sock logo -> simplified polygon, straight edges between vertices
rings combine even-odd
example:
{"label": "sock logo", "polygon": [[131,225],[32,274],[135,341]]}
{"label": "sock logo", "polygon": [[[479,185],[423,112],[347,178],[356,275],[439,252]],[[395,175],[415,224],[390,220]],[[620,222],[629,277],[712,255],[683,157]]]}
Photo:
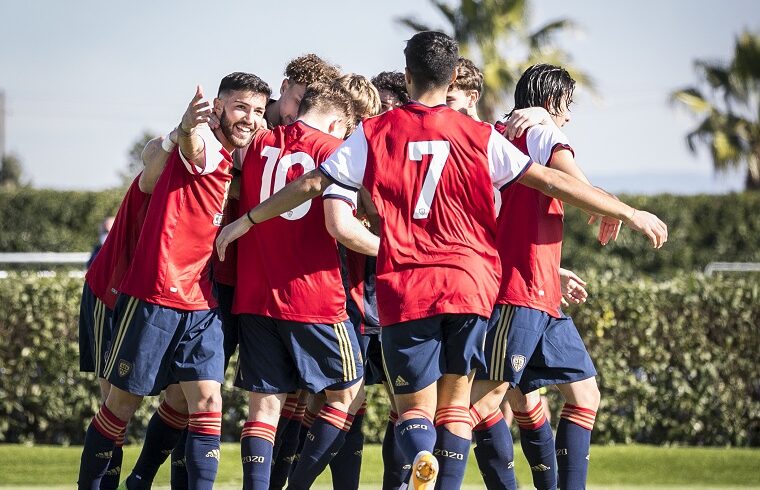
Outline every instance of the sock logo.
{"label": "sock logo", "polygon": [[108,470],[105,474],[107,476],[116,476],[120,475],[121,471],[121,466],[117,466]]}
{"label": "sock logo", "polygon": [[111,459],[112,457],[113,451],[106,451],[104,452],[100,452],[95,454],[96,458],[107,459]]}
{"label": "sock logo", "polygon": [[263,456],[246,456],[242,458],[242,462],[243,464],[250,463],[264,463],[265,461],[265,457]]}
{"label": "sock logo", "polygon": [[171,465],[177,467],[184,467],[185,465],[185,458],[180,459],[171,461]]}
{"label": "sock logo", "polygon": [[523,355],[513,355],[511,358],[511,362],[513,369],[517,372],[521,371],[525,365],[526,361],[526,357]]}
{"label": "sock logo", "polygon": [[291,464],[295,461],[297,457],[296,455],[291,455],[293,456],[288,456],[283,458],[283,462],[284,461],[287,463]]}
{"label": "sock logo", "polygon": [[560,449],[556,450],[556,456],[568,456],[568,449],[564,448],[566,449]]}
{"label": "sock logo", "polygon": [[125,376],[131,371],[132,365],[131,363],[122,359],[123,360],[119,360],[118,369],[118,373],[120,377],[124,377]]}
{"label": "sock logo", "polygon": [[404,464],[402,468],[405,472],[406,471],[411,469],[411,464],[406,464],[405,465]]}
{"label": "sock logo", "polygon": [[166,450],[162,450],[161,453],[162,454],[166,456],[171,455],[171,454],[173,451],[172,449],[168,449]]}
{"label": "sock logo", "polygon": [[402,429],[400,432],[400,435],[404,435],[407,431],[411,430],[416,429],[428,430],[429,428],[427,424],[410,424]]}
{"label": "sock logo", "polygon": [[314,434],[309,431],[308,431],[306,435],[306,437],[309,441],[314,442],[315,440],[315,438]]}
{"label": "sock logo", "polygon": [[507,465],[507,469],[514,469],[515,465],[514,461],[509,461]]}
{"label": "sock logo", "polygon": [[544,472],[552,469],[548,466],[542,463],[531,467],[531,470],[535,472]]}
{"label": "sock logo", "polygon": [[449,458],[458,460],[463,461],[464,458],[462,453],[459,453],[442,449],[434,449],[433,453],[435,456],[439,456],[445,458]]}
{"label": "sock logo", "polygon": [[213,458],[217,460],[218,461],[220,461],[220,449],[216,448],[206,453],[205,457],[208,458]]}
{"label": "sock logo", "polygon": [[398,387],[409,386],[409,384],[402,376],[398,375],[394,383],[395,386]]}
{"label": "sock logo", "polygon": [[587,461],[590,461],[590,454],[587,454],[585,458]]}
{"label": "sock logo", "polygon": [[357,456],[361,457],[363,452],[361,449],[356,451],[353,453],[356,457]]}

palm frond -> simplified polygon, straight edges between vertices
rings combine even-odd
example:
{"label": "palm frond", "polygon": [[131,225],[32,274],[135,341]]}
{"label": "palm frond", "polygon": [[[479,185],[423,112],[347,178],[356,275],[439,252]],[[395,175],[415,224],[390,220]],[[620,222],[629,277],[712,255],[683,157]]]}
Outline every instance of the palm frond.
{"label": "palm frond", "polygon": [[419,32],[431,30],[436,30],[412,17],[397,17],[396,22],[414,31]]}
{"label": "palm frond", "polygon": [[679,104],[685,107],[695,114],[699,114],[712,111],[714,108],[712,104],[704,97],[700,90],[694,87],[688,87],[673,92],[670,96],[670,104]]}
{"label": "palm frond", "polygon": [[578,26],[574,21],[565,18],[551,22],[540,27],[532,33],[527,36],[528,43],[531,50],[541,50],[545,47],[554,43],[556,35],[561,32],[570,32],[577,31]]}

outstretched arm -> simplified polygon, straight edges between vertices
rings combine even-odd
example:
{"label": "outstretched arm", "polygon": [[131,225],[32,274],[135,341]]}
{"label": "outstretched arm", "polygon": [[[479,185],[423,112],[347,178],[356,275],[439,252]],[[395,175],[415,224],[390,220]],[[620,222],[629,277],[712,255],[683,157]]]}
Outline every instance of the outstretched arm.
{"label": "outstretched arm", "polygon": [[531,165],[520,179],[520,183],[594,214],[600,214],[623,221],[626,225],[648,237],[653,247],[660,248],[667,240],[667,226],[653,214],[633,208],[582,182],[567,174],[539,165]]}
{"label": "outstretched arm", "polygon": [[217,252],[220,260],[224,260],[226,247],[232,242],[247,232],[255,223],[259,223],[275,217],[298,206],[303,203],[321,194],[332,182],[318,169],[314,169],[288,184],[282,189],[235,221],[224,227],[219,234],[216,240]]}
{"label": "outstretched arm", "polygon": [[326,227],[331,236],[348,248],[362,254],[370,256],[377,256],[379,248],[379,237],[373,234],[364,226],[360,220],[355,217],[351,206],[348,202],[338,198],[331,198],[325,197],[323,200]]}

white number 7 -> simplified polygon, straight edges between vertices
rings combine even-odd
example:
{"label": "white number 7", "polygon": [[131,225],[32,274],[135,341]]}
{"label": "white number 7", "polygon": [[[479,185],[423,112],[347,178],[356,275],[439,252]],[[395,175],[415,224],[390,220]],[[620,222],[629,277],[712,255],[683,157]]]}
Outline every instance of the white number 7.
{"label": "white number 7", "polygon": [[413,219],[425,219],[429,215],[435,193],[450,152],[450,143],[447,141],[418,141],[416,142],[410,142],[408,146],[408,158],[413,161],[421,161],[424,155],[432,155],[431,161],[424,180],[420,196],[414,209]]}

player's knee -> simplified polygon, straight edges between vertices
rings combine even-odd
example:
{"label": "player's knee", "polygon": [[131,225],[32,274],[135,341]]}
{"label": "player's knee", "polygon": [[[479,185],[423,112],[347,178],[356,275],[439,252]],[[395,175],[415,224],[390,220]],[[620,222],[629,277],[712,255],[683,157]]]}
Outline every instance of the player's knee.
{"label": "player's knee", "polygon": [[201,393],[197,400],[193,403],[188,405],[189,410],[191,413],[202,412],[221,412],[222,406],[222,400],[220,392],[204,392],[206,393]]}
{"label": "player's knee", "polygon": [[508,391],[507,396],[511,409],[516,412],[526,412],[533,408],[537,402],[536,397],[531,396],[534,392],[540,401],[540,396],[537,391],[526,394],[524,394],[518,389],[512,389]]}
{"label": "player's knee", "polygon": [[268,421],[278,421],[280,414],[283,400],[280,399],[282,395],[264,395],[252,393],[249,399],[249,416],[248,420],[253,421],[267,422]]}
{"label": "player's knee", "polygon": [[105,404],[110,411],[118,418],[123,421],[129,421],[142,402],[142,396],[134,395],[125,391],[112,387],[109,392]]}
{"label": "player's knee", "polygon": [[188,404],[182,391],[179,385],[170,385],[165,391],[165,396],[164,401],[173,409],[178,412],[183,414],[188,412]]}

